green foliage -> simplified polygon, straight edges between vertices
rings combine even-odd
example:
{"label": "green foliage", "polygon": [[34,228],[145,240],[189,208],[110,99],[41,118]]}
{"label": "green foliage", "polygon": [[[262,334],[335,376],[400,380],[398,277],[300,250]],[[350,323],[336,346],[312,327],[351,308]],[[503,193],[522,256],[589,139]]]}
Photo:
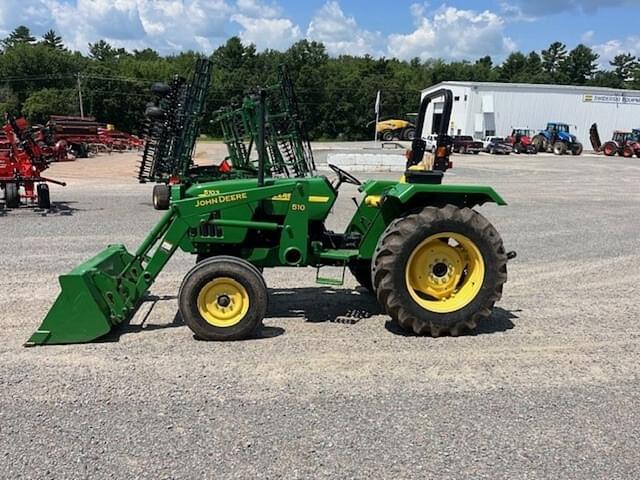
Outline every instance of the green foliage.
{"label": "green foliage", "polygon": [[[381,118],[404,118],[407,113],[416,112],[421,90],[442,81],[493,81],[592,85],[625,88],[640,88],[640,71],[637,60],[631,55],[620,55],[611,62],[612,71],[596,70],[597,54],[582,44],[569,52],[564,44],[556,42],[540,52],[512,53],[499,65],[488,56],[472,61],[445,62],[439,59],[402,61],[395,59],[347,56],[329,57],[323,44],[306,40],[299,41],[286,50],[257,52],[255,46],[243,44],[239,38],[233,36],[210,55],[214,65],[212,86],[208,94],[207,107],[209,115],[222,106],[239,103],[246,93],[275,82],[278,65],[287,64],[298,95],[302,115],[313,138],[369,139],[373,137],[374,103],[378,89],[382,92]],[[0,57],[0,112],[21,110],[35,121],[42,121],[50,114],[78,113],[77,91],[79,78],[83,96],[85,113],[125,130],[139,132],[146,104],[153,99],[148,89],[152,83],[169,80],[174,75],[189,76],[200,53],[188,52],[163,57],[151,48],[129,52],[101,40],[89,45],[89,56],[66,50],[62,40],[54,31],[48,31],[38,43],[26,27],[19,27],[2,41],[3,51]],[[203,134],[220,136],[206,120],[203,125]]]}
{"label": "green foliage", "polygon": [[77,104],[78,106],[77,92],[70,89],[54,89],[46,88],[32,93],[25,101],[22,107],[22,113],[33,123],[46,123],[50,115],[58,114],[59,115],[76,115],[78,112]]}
{"label": "green foliage", "polygon": [[17,27],[14,31],[10,33],[8,37],[1,41],[2,46],[5,50],[21,44],[31,44],[35,41],[35,37],[32,36],[28,27],[22,25]]}
{"label": "green foliage", "polygon": [[60,38],[55,31],[51,29],[44,34],[42,38],[43,39],[41,43],[51,48],[60,50],[64,50],[64,47],[61,36]]}

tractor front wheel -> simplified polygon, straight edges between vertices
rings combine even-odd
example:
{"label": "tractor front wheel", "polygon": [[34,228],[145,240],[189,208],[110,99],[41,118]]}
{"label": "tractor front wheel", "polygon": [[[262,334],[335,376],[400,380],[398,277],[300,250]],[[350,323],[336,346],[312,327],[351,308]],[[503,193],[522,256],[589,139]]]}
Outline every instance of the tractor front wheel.
{"label": "tractor front wheel", "polygon": [[483,216],[471,209],[448,205],[443,208],[427,207],[421,211],[396,220],[390,224],[380,239],[373,258],[373,285],[380,303],[391,317],[405,330],[419,335],[430,334],[435,337],[447,333],[455,336],[466,328],[473,329],[481,321],[490,316],[494,303],[501,298],[503,285],[507,279],[507,258],[501,238],[495,229]]}
{"label": "tractor front wheel", "polygon": [[388,141],[393,141],[394,136],[392,131],[385,131],[382,135],[382,140],[385,141],[390,142]]}
{"label": "tractor front wheel", "polygon": [[634,152],[634,151],[631,146],[627,145],[626,144],[623,148],[622,152],[622,156],[626,158],[629,158],[633,156]]}
{"label": "tractor front wheel", "polygon": [[567,149],[567,145],[563,142],[556,142],[553,147],[553,153],[556,155],[563,155],[566,153]]}
{"label": "tractor front wheel", "polygon": [[6,208],[18,208],[20,204],[19,185],[16,183],[5,183],[5,204]]}
{"label": "tractor front wheel", "polygon": [[168,210],[170,205],[170,186],[163,184],[154,185],[152,197],[153,201],[153,205],[156,210]]}
{"label": "tractor front wheel", "polygon": [[205,340],[237,340],[249,337],[258,330],[267,312],[268,300],[268,292],[265,281],[257,269],[243,259],[226,256],[216,256],[195,265],[184,278],[178,296],[179,309],[185,323],[198,338]]}

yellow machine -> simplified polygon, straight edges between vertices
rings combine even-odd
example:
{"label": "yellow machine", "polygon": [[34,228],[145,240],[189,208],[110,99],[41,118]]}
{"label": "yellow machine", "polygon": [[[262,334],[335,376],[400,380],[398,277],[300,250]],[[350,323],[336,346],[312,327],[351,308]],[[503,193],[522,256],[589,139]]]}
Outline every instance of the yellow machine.
{"label": "yellow machine", "polygon": [[378,123],[376,131],[379,138],[384,141],[393,141],[394,139],[411,141],[415,138],[416,132],[415,125],[407,120],[395,119],[387,119]]}

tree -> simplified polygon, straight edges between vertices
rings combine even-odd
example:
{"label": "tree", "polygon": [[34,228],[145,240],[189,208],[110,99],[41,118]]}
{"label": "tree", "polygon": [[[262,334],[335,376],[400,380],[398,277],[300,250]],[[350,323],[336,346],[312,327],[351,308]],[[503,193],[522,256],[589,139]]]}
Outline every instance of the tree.
{"label": "tree", "polygon": [[548,49],[542,51],[542,67],[545,72],[549,74],[553,80],[557,79],[562,65],[565,61],[567,57],[566,45],[560,42],[553,42]]}
{"label": "tree", "polygon": [[41,43],[51,48],[59,50],[64,50],[64,45],[60,36],[58,36],[56,32],[52,29],[48,30],[42,37],[42,41]]}
{"label": "tree", "polygon": [[623,82],[633,79],[634,71],[638,68],[639,64],[635,56],[634,56],[629,53],[621,54],[615,56],[613,60],[609,62],[611,66],[615,67],[614,72],[619,79]]}
{"label": "tree", "polygon": [[18,112],[20,105],[19,100],[17,96],[10,88],[5,86],[6,87],[0,87],[0,115],[7,113],[14,114]]}
{"label": "tree", "polygon": [[577,47],[570,51],[565,60],[562,62],[560,70],[571,84],[583,84],[589,79],[591,79],[597,70],[597,60],[600,56],[590,48],[580,43]]}
{"label": "tree", "polygon": [[130,55],[124,48],[115,48],[104,40],[100,40],[92,44],[89,42],[89,56],[93,59],[103,62],[110,61],[126,57]]}
{"label": "tree", "polygon": [[527,57],[523,54],[519,52],[512,52],[505,60],[500,67],[500,81],[517,82],[523,82],[527,81],[529,76],[527,70]]}
{"label": "tree", "polygon": [[50,115],[64,115],[77,114],[75,91],[71,89],[66,89],[62,90],[56,89],[42,89],[33,93],[27,98],[22,107],[23,114],[33,123],[45,123]]}
{"label": "tree", "polygon": [[28,27],[22,25],[17,27],[14,31],[9,34],[9,36],[1,41],[2,46],[5,50],[12,48],[17,45],[22,44],[31,44],[35,42],[35,37],[32,36],[30,31]]}

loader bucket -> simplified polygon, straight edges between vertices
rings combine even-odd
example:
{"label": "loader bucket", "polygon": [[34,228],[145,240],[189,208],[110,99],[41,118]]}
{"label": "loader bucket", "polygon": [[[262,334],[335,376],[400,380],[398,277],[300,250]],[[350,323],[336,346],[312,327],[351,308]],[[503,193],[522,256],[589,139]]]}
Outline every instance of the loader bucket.
{"label": "loader bucket", "polygon": [[[24,346],[82,343],[93,341],[109,333],[113,327],[126,320],[135,311],[140,297],[132,287],[133,282],[124,282],[119,277],[135,258],[121,245],[112,245],[90,260],[82,264],[67,274],[60,277],[61,292],[39,328],[28,340]],[[135,273],[143,271],[137,264],[128,270]]]}

